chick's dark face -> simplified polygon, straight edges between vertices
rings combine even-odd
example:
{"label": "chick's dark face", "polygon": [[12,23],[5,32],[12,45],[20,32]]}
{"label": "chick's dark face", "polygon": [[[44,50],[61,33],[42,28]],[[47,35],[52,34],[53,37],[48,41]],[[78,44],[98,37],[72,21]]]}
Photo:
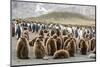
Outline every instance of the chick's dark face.
{"label": "chick's dark face", "polygon": [[42,39],[38,38],[37,37],[36,42],[40,42],[41,40]]}

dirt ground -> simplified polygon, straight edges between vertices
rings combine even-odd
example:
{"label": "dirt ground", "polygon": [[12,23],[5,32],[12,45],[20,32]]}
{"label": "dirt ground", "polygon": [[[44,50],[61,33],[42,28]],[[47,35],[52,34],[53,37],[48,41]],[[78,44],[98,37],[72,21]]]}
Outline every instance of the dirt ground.
{"label": "dirt ground", "polygon": [[[67,59],[56,59],[58,60],[52,59],[52,55],[51,57],[50,55],[48,60],[39,59],[35,59],[34,56],[33,47],[30,47],[30,51],[29,55],[30,59],[22,60],[23,59],[18,59],[16,56],[16,45],[17,41],[16,37],[12,37],[12,41],[11,44],[12,42],[11,46],[12,44],[11,51],[11,64],[12,66],[19,65],[26,65],[39,64],[53,63],[67,62],[65,63],[69,62],[67,63],[71,62],[75,62],[86,61],[94,61],[97,59],[92,59],[88,57],[89,53],[86,55],[80,55],[79,52],[74,56],[76,57],[71,57]],[[31,40],[35,37],[33,36],[37,36],[37,34],[35,33],[31,33],[30,31],[29,36],[30,36],[30,40]]]}

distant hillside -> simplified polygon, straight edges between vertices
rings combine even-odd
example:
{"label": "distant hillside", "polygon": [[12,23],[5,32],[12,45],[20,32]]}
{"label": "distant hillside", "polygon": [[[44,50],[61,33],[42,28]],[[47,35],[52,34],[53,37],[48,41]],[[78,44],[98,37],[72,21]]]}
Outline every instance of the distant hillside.
{"label": "distant hillside", "polygon": [[68,18],[68,20],[72,19],[76,19],[77,17],[77,19],[88,20],[93,20],[94,22],[94,19],[92,18],[90,18],[86,16],[80,14],[68,12],[50,12],[50,13],[39,15],[41,16],[35,17],[29,17],[25,19],[31,20],[35,20],[39,21],[46,20],[52,20],[56,21],[63,20],[67,20]]}
{"label": "distant hillside", "polygon": [[52,23],[65,24],[79,25],[90,25],[88,26],[93,25],[95,25],[95,20],[85,16],[78,14],[66,12],[52,12],[50,13],[41,15],[37,17],[31,17],[25,18],[25,20],[29,20],[43,23]]}
{"label": "distant hillside", "polygon": [[56,20],[63,19],[75,18],[79,18],[87,20],[94,20],[90,18],[82,15],[80,14],[73,13],[67,12],[52,12],[50,13],[41,15],[37,18],[50,19],[52,18]]}

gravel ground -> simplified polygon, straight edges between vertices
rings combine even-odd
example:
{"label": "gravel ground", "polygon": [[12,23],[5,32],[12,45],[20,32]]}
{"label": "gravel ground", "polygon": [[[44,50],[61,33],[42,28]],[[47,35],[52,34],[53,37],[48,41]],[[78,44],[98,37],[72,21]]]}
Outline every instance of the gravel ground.
{"label": "gravel ground", "polygon": [[[16,56],[16,44],[17,40],[16,37],[12,37],[12,45],[11,50],[12,48],[11,55],[11,59],[12,57],[11,62],[12,60],[11,64],[12,66],[17,65],[25,65],[38,64],[52,63],[54,63],[67,62],[65,63],[69,62],[67,63],[72,62],[86,61],[94,61],[97,59],[92,59],[88,57],[89,53],[86,55],[80,55],[79,52],[74,56],[76,57],[71,57],[67,59],[56,59],[56,60],[51,58],[53,57],[51,56],[50,55],[48,60],[39,59],[35,59],[34,56],[34,52],[32,52],[33,48],[31,46],[30,49],[30,54],[29,52],[30,59],[25,60],[24,58],[24,60],[20,59],[19,60]],[[30,36],[30,40],[33,38],[35,38],[33,37],[38,35],[35,33],[31,33],[30,31],[29,36]]]}

